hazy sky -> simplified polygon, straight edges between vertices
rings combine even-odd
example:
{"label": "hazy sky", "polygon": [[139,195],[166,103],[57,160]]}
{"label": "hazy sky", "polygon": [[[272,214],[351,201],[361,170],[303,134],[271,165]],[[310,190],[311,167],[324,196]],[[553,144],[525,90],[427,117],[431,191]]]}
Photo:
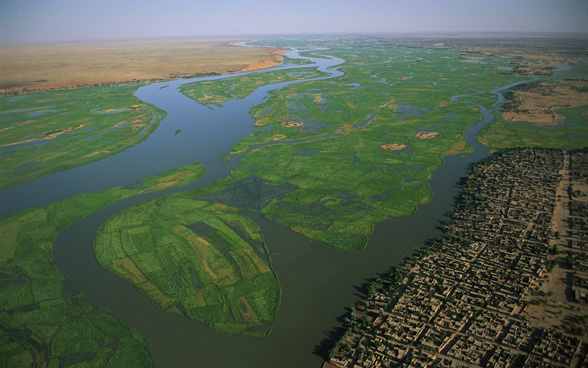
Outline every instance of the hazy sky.
{"label": "hazy sky", "polygon": [[327,33],[408,32],[588,32],[588,0],[293,0],[289,1],[271,0],[47,0],[0,0],[0,43],[102,39],[138,38],[142,37],[248,35]]}

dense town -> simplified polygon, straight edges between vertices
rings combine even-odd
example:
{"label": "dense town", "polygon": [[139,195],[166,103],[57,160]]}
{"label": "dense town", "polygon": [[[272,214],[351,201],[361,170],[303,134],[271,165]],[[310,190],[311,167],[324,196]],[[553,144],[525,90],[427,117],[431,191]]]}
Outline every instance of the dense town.
{"label": "dense town", "polygon": [[588,317],[588,252],[585,246],[588,236],[588,150],[570,152],[558,150],[522,148],[503,151],[474,166],[469,177],[463,181],[462,192],[450,221],[444,225],[445,236],[422,248],[389,273],[372,280],[366,290],[367,296],[352,309],[342,322],[347,331],[330,352],[329,361],[323,366],[346,368],[403,366],[408,367],[492,367],[496,366],[579,367],[587,365],[588,340],[586,329]]}

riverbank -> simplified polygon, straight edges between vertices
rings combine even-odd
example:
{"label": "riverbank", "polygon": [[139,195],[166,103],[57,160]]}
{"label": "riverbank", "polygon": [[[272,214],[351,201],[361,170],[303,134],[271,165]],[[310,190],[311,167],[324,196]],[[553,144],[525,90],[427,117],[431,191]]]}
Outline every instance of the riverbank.
{"label": "riverbank", "polygon": [[[588,306],[586,302],[586,286],[579,282],[588,275],[587,250],[581,245],[588,236],[586,202],[587,190],[582,178],[588,175],[588,150],[570,152],[527,148],[501,152],[474,166],[470,175],[463,183],[460,199],[450,221],[444,225],[444,235],[404,260],[402,265],[372,281],[367,288],[367,297],[357,304],[342,321],[347,330],[331,351],[330,362],[336,367],[422,365],[439,365],[503,366],[507,364],[534,366],[541,362],[569,366],[582,366],[585,362],[588,339],[585,335]],[[568,189],[567,193],[562,191],[562,182]]]}
{"label": "riverbank", "polygon": [[[0,315],[0,336],[3,348],[0,353],[0,365],[5,366],[31,366],[40,367],[66,365],[85,362],[93,366],[105,366],[109,364],[124,366],[136,365],[155,368],[156,364],[149,341],[135,329],[104,310],[95,307],[70,283],[55,263],[54,244],[61,231],[85,216],[117,202],[166,189],[183,186],[204,176],[205,171],[202,165],[195,163],[142,180],[127,188],[114,188],[99,192],[89,193],[42,207],[34,208],[0,219],[0,235],[2,242],[0,249],[0,261],[2,265],[2,281],[0,285],[0,300],[2,307]],[[86,265],[83,261],[80,266],[85,269]]]}
{"label": "riverbank", "polygon": [[274,55],[269,60],[265,60],[251,64],[240,70],[240,72],[252,71],[262,69],[264,69],[280,65],[283,59],[283,57],[281,54],[288,52],[288,50],[282,49],[278,49],[270,52]]}

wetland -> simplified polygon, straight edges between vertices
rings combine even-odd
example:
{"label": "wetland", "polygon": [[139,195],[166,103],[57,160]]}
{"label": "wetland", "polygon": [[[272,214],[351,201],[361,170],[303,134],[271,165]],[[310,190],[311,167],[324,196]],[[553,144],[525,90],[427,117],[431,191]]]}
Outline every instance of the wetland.
{"label": "wetland", "polygon": [[[3,296],[12,301],[4,315],[10,315],[10,328],[22,328],[40,336],[35,343],[50,352],[44,357],[62,362],[93,356],[109,361],[129,344],[142,347],[145,365],[154,364],[145,341],[149,341],[158,366],[189,366],[195,362],[211,367],[319,366],[326,353],[319,343],[357,297],[355,289],[366,279],[395,265],[401,258],[439,234],[438,226],[453,205],[459,178],[465,175],[468,165],[486,156],[486,149],[476,139],[497,150],[498,136],[509,134],[512,146],[533,131],[542,146],[581,146],[586,136],[585,105],[559,110],[570,121],[555,128],[505,124],[500,115],[501,91],[533,79],[526,75],[504,70],[516,56],[483,55],[473,64],[457,49],[390,45],[378,39],[325,39],[312,41],[299,39],[257,41],[255,45],[290,48],[282,65],[264,72],[217,76],[127,87],[125,100],[87,108],[80,115],[115,116],[105,127],[139,117],[118,115],[152,113],[141,128],[155,127],[142,139],[131,123],[124,134],[132,147],[108,158],[48,175],[36,166],[26,175],[40,178],[0,190],[2,201],[2,231],[13,239],[4,255]],[[119,346],[86,344],[73,351],[50,351],[72,311],[71,295],[82,295],[84,308],[108,309],[122,327],[132,329],[134,340],[127,342],[109,335]],[[41,273],[31,274],[24,262],[33,246],[51,270],[54,295],[35,299],[35,285],[46,279]],[[2,113],[12,118],[2,129],[15,130],[31,111],[3,107],[29,99],[59,98],[58,92],[47,92],[47,97],[33,94],[2,99]],[[35,161],[38,148],[25,143],[33,133],[22,133],[4,146],[3,157],[18,156],[8,150],[24,146],[22,162]],[[27,344],[4,333],[3,338],[15,347],[3,356],[35,359]],[[59,303],[62,319],[40,323],[29,310],[42,311]],[[48,208],[70,208],[70,203],[93,204],[62,221]],[[136,182],[179,166],[170,176],[186,174],[182,179],[151,179],[150,184]],[[60,126],[49,129],[74,142],[77,129]],[[116,187],[115,192],[132,191],[132,195],[108,197],[102,194]],[[89,147],[76,157],[92,154],[97,148]],[[52,150],[58,151],[69,144],[60,141]],[[70,91],[74,93],[92,93],[91,88]]]}

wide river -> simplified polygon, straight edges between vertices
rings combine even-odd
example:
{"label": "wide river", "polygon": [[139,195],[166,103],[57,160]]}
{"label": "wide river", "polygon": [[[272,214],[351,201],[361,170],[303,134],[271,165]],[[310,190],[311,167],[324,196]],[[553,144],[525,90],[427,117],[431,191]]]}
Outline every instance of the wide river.
{"label": "wide river", "polygon": [[[337,325],[337,318],[358,299],[358,288],[366,279],[388,270],[425,241],[441,235],[438,227],[452,209],[459,188],[457,184],[469,164],[485,157],[487,150],[475,141],[474,137],[482,127],[493,119],[491,111],[480,106],[483,115],[471,127],[465,136],[476,151],[472,154],[449,157],[435,174],[431,184],[435,194],[431,202],[420,207],[418,213],[409,217],[391,219],[376,226],[366,251],[360,254],[338,251],[312,241],[277,224],[249,214],[261,227],[273,259],[273,265],[283,289],[278,321],[271,336],[262,340],[247,340],[212,332],[202,323],[159,310],[125,281],[113,275],[98,264],[92,250],[92,235],[104,221],[121,210],[141,201],[178,191],[195,188],[212,182],[227,175],[238,162],[238,156],[223,164],[220,158],[236,143],[252,131],[254,122],[249,113],[250,109],[268,98],[268,92],[301,81],[280,83],[261,87],[244,99],[230,101],[221,107],[207,108],[182,95],[177,88],[184,83],[233,77],[229,75],[151,84],[137,89],[137,97],[166,111],[167,115],[155,132],[142,143],[124,152],[98,162],[38,179],[34,181],[0,191],[1,216],[87,192],[127,184],[172,168],[196,161],[202,162],[208,171],[204,178],[183,188],[131,198],[96,212],[64,229],[57,238],[55,252],[57,264],[68,277],[66,289],[81,290],[93,305],[110,309],[114,315],[141,331],[152,344],[159,367],[253,367],[257,368],[272,367],[321,367],[320,345]],[[331,57],[302,57],[293,49],[285,56],[310,60],[329,79],[344,74],[335,67],[345,60]],[[495,107],[503,98],[499,91],[510,86],[493,91],[498,97]],[[469,103],[466,96],[455,96],[454,100]]]}

